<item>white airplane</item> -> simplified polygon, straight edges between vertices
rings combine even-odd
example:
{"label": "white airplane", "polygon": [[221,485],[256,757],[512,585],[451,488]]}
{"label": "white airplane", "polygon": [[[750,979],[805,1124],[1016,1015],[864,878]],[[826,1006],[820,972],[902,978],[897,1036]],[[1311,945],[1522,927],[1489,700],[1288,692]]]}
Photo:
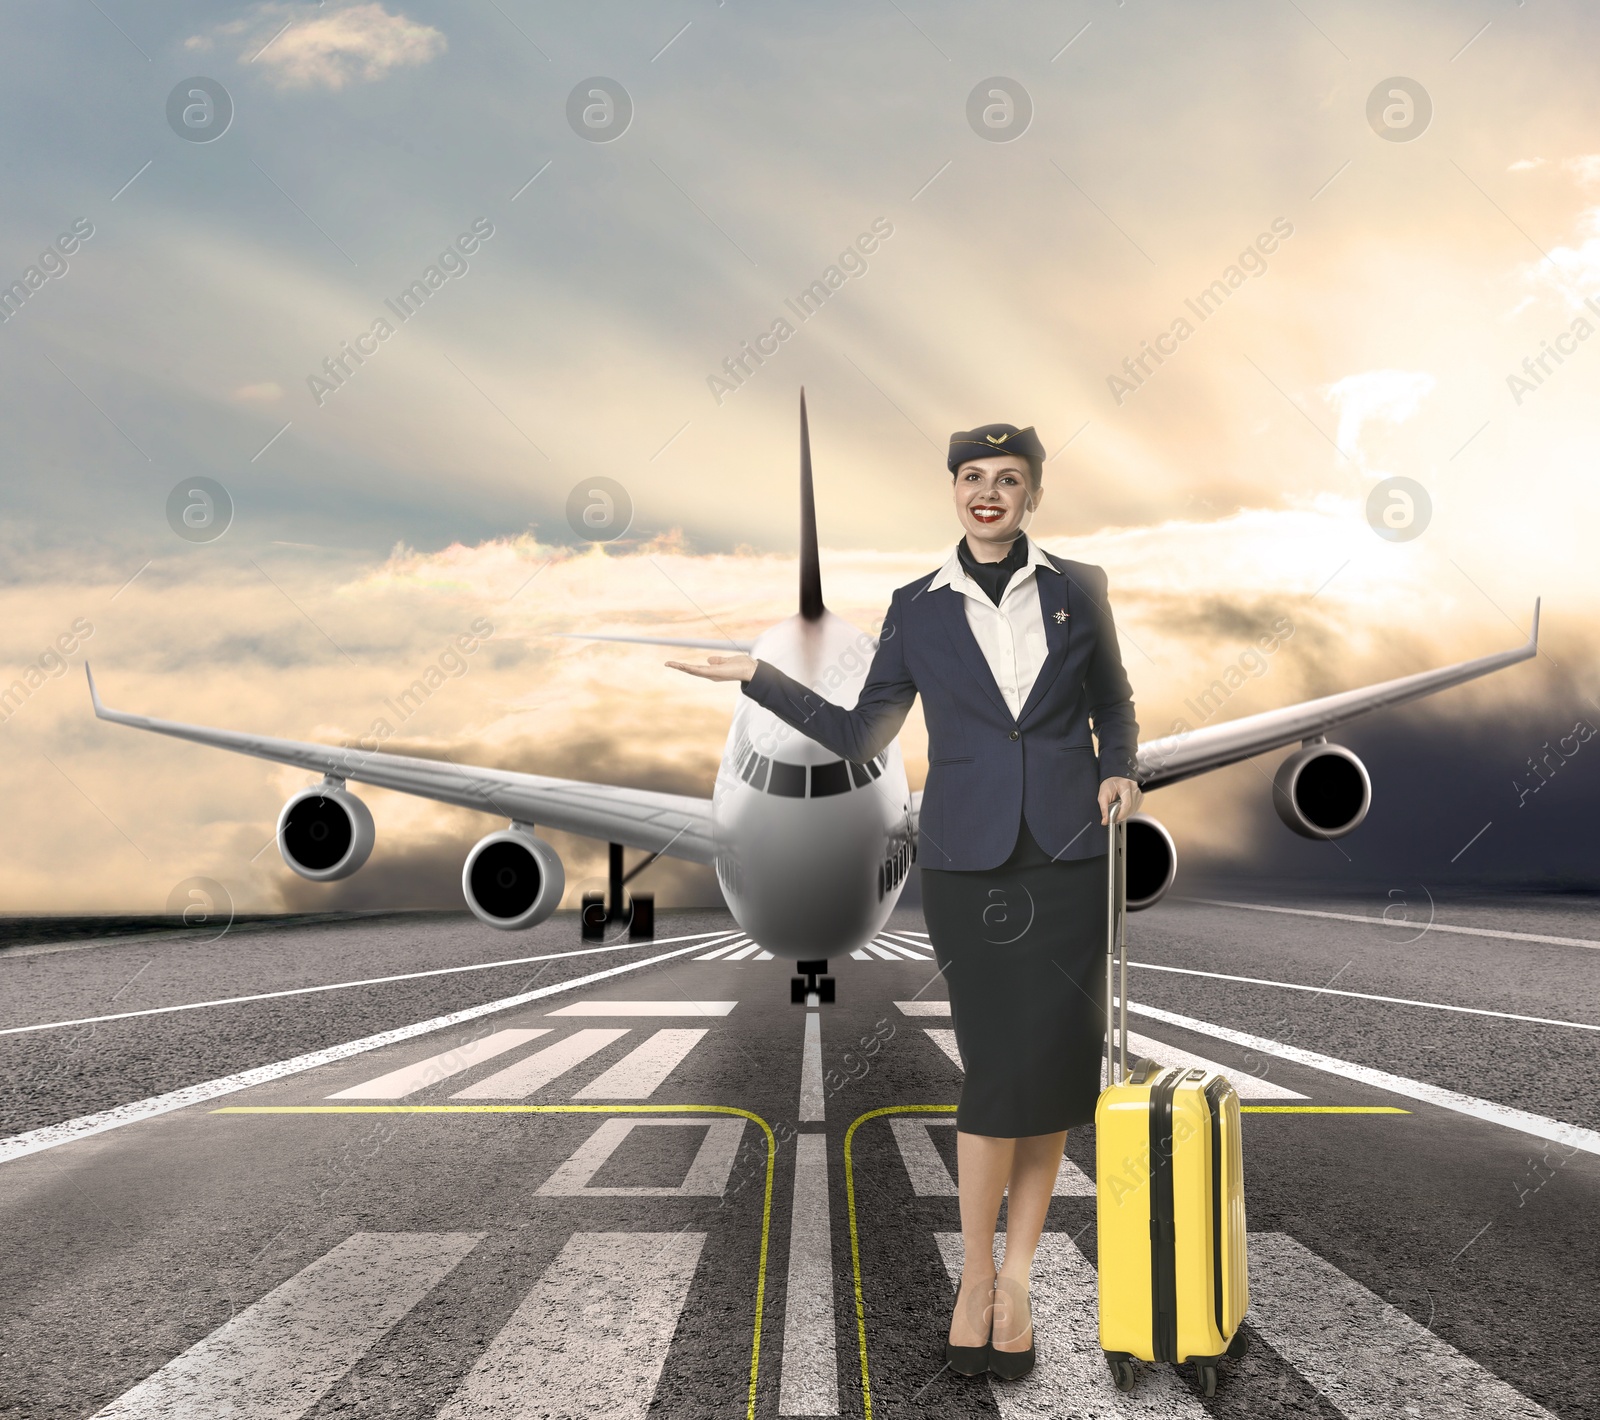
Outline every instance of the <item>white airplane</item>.
{"label": "white airplane", "polygon": [[[740,930],[776,956],[795,960],[808,981],[793,983],[792,1000],[833,999],[826,957],[861,948],[887,923],[916,855],[920,793],[910,792],[898,742],[866,765],[845,762],[741,695],[710,799],[621,787],[247,734],[111,710],[102,701],[88,673],[93,709],[101,719],[319,772],[324,781],[292,796],[278,815],[277,842],[286,865],[305,879],[324,883],[350,876],[365,864],[375,843],[372,814],[345,785],[356,781],[489,813],[510,821],[475,844],[465,860],[461,887],[470,910],[491,928],[532,928],[554,914],[566,889],[563,863],[536,825],[603,840],[611,845],[611,917],[623,917],[622,885],[661,855],[712,865]],[[1145,792],[1297,742],[1273,778],[1274,805],[1286,826],[1305,837],[1334,840],[1359,826],[1371,803],[1371,779],[1355,753],[1326,739],[1327,732],[1371,711],[1414,700],[1535,656],[1540,606],[1536,600],[1529,640],[1518,648],[1170,736],[1139,746],[1139,779]],[[748,651],[848,707],[855,703],[877,642],[823,606],[805,403],[802,390],[800,609],[750,641],[600,635],[584,638],[703,649]],[[1157,819],[1141,812],[1127,821],[1128,908],[1135,911],[1157,903],[1173,881],[1177,849]],[[651,855],[624,877],[621,870],[624,845]]]}

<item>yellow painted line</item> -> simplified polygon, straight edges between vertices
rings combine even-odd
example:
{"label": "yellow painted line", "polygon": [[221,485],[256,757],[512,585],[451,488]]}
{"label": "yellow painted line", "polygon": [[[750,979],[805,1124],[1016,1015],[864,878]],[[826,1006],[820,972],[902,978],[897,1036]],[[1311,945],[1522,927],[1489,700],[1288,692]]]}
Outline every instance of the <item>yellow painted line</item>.
{"label": "yellow painted line", "polygon": [[1327,1106],[1239,1106],[1242,1113],[1309,1114],[1409,1115],[1411,1111],[1396,1107]]}
{"label": "yellow painted line", "polygon": [[[775,1141],[772,1129],[762,1117],[741,1108],[708,1104],[592,1105],[542,1105],[506,1104],[502,1105],[419,1105],[291,1106],[228,1107],[211,1110],[212,1114],[239,1115],[471,1114],[584,1112],[614,1114],[629,1112],[713,1112],[741,1116],[758,1124],[765,1134],[768,1148],[746,1420],[755,1420],[758,1371],[770,1231],[770,1221],[775,1165]],[[854,1247],[854,1216],[852,1211],[852,1243]],[[860,1292],[858,1273],[857,1287],[858,1309]]]}
{"label": "yellow painted line", "polygon": [[931,1112],[954,1113],[958,1107],[953,1104],[921,1104],[878,1108],[859,1116],[847,1129],[844,1141],[844,1154],[847,1189],[848,1214],[864,1410],[864,1420],[871,1420],[872,1412],[865,1316],[860,1261],[857,1216],[853,1176],[852,1147],[853,1137],[858,1127],[868,1120],[884,1115],[914,1112]]}

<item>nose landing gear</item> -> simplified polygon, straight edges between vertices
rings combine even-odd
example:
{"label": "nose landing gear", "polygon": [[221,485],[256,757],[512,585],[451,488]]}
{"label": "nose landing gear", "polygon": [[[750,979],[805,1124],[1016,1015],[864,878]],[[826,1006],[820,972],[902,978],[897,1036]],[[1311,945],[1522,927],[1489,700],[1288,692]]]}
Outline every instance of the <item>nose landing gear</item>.
{"label": "nose landing gear", "polygon": [[835,982],[833,978],[825,975],[828,962],[824,959],[796,961],[796,969],[804,974],[803,978],[798,976],[791,979],[791,1003],[811,1006],[835,1002]]}

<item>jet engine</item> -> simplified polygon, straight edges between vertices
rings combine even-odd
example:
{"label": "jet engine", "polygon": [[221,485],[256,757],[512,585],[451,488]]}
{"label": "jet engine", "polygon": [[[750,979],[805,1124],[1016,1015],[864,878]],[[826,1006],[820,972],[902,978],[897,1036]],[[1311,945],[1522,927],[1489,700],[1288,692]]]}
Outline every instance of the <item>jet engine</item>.
{"label": "jet engine", "polygon": [[559,906],[565,889],[565,869],[555,849],[528,829],[515,826],[487,835],[474,846],[464,864],[462,879],[463,893],[472,912],[485,924],[501,930],[520,930],[534,927],[549,918]]}
{"label": "jet engine", "polygon": [[1163,897],[1173,882],[1176,865],[1176,850],[1174,841],[1167,829],[1156,818],[1136,812],[1126,820],[1126,905],[1129,912],[1150,908]]}
{"label": "jet engine", "polygon": [[366,804],[339,784],[325,783],[294,795],[282,808],[277,825],[277,840],[284,862],[301,877],[317,882],[329,882],[351,876],[366,863],[375,843],[374,821]]}
{"label": "jet engine", "polygon": [[1371,786],[1368,772],[1359,758],[1343,746],[1319,741],[1305,744],[1280,763],[1273,780],[1274,807],[1282,821],[1297,834],[1314,839],[1336,839],[1350,832],[1363,821],[1371,804]]}

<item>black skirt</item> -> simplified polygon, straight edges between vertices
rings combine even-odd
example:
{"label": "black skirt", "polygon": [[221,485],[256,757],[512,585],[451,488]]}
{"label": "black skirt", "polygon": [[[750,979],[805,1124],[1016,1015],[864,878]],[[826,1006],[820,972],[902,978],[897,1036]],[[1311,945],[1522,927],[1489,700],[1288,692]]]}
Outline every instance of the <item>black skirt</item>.
{"label": "black skirt", "polygon": [[954,1031],[965,1073],[956,1118],[959,1131],[1005,1139],[1052,1133],[1092,1123],[1100,1086],[1105,1027],[1106,856],[1054,862],[1036,843],[1024,822],[1012,857],[999,868],[982,871],[922,870],[923,909],[932,947],[947,983]]}

